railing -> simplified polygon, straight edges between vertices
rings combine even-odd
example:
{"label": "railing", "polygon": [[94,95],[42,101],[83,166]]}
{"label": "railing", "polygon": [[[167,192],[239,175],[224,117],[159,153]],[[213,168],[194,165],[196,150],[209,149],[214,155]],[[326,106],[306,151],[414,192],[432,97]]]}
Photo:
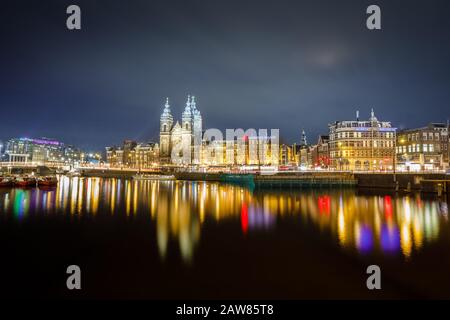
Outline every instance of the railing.
{"label": "railing", "polygon": [[[192,168],[180,167],[172,165],[162,165],[150,168],[134,168],[125,166],[117,167],[112,167],[108,164],[95,165],[89,164],[78,164],[76,166],[64,163],[46,162],[0,162],[0,167],[17,168],[31,168],[41,166],[45,166],[53,168],[73,168],[83,170],[104,170],[146,172],[154,172],[159,171],[162,169],[170,169],[178,171],[195,172],[200,172],[209,173],[208,171],[200,170],[196,170]],[[279,173],[286,174],[291,173],[295,174],[302,173],[338,173],[361,174],[428,174],[437,173],[441,174],[450,173],[449,171],[436,169],[432,170],[408,171],[378,170],[347,170],[325,169],[316,170],[312,169],[290,170],[279,170],[275,169],[272,171],[267,171],[261,170],[260,173],[269,175]],[[220,172],[247,173],[258,173],[251,170],[241,170],[237,169],[229,170],[224,169]]]}
{"label": "railing", "polygon": [[0,162],[0,167],[33,167],[44,166],[48,166],[50,165],[36,162]]}

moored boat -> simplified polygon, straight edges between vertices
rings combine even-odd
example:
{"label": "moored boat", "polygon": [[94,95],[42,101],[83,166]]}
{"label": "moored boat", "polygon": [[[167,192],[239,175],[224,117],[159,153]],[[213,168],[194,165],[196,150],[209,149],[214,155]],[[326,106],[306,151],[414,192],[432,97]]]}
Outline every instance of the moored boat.
{"label": "moored boat", "polygon": [[15,186],[24,187],[36,186],[36,181],[35,177],[25,176],[15,177],[14,184]]}
{"label": "moored boat", "polygon": [[13,186],[13,179],[10,177],[0,177],[0,187],[9,187]]}
{"label": "moored boat", "polygon": [[220,181],[223,182],[235,184],[242,184],[246,185],[247,184],[254,184],[254,176],[251,174],[231,174],[225,173],[220,175]]}
{"label": "moored boat", "polygon": [[175,176],[173,175],[158,175],[140,174],[139,174],[132,176],[133,180],[175,180]]}
{"label": "moored boat", "polygon": [[39,177],[37,180],[38,186],[56,186],[58,182],[58,180],[56,176],[47,176],[43,177]]}

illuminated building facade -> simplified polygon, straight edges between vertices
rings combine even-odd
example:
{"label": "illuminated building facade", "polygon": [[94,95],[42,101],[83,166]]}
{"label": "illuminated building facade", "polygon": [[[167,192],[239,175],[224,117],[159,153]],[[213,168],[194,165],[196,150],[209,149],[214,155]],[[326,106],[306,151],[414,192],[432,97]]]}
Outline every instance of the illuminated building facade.
{"label": "illuminated building facade", "polygon": [[139,169],[145,169],[155,167],[159,162],[159,144],[150,142],[148,143],[140,143],[130,140],[125,140],[122,146],[118,147],[106,147],[106,156],[109,166],[118,168],[123,167]]}
{"label": "illuminated building facade", "polygon": [[249,137],[244,135],[243,137],[240,137],[233,140],[223,140],[203,141],[201,151],[201,165],[208,166],[242,166],[246,165],[251,166],[279,166],[279,145],[271,145],[274,139],[270,136],[264,137]]}
{"label": "illuminated building facade", "polygon": [[219,139],[210,141],[203,138],[203,122],[201,114],[196,105],[195,97],[188,96],[185,108],[182,114],[181,121],[174,122],[170,107],[169,101],[167,98],[160,120],[160,142],[159,155],[161,164],[167,164],[179,166],[191,165],[200,166],[223,166],[246,165],[278,165],[279,147],[274,145],[273,141],[277,141],[272,136],[250,135],[245,134],[236,137],[232,140]]}
{"label": "illuminated building facade", "polygon": [[392,170],[393,166],[395,151],[396,128],[392,127],[390,122],[380,121],[376,118],[373,109],[369,121],[360,121],[358,113],[356,121],[337,121],[329,125],[329,141],[330,163],[332,167],[337,170],[378,171]]}
{"label": "illuminated building facade", "polygon": [[[174,119],[172,115],[168,97],[166,101],[163,112],[160,118],[160,161],[164,164],[186,165],[195,164],[200,164],[202,128],[202,116],[196,105],[195,97],[188,96],[185,108],[182,114],[181,123],[177,121],[174,124]],[[177,157],[172,157],[173,153],[176,153]],[[189,152],[189,155],[183,154],[183,152]]]}
{"label": "illuminated building facade", "polygon": [[280,144],[280,148],[279,165],[282,166],[293,166],[295,167],[299,165],[300,161],[300,146],[294,143],[293,145]]}
{"label": "illuminated building facade", "polygon": [[318,139],[318,142],[316,146],[315,151],[312,156],[312,160],[314,167],[319,168],[327,168],[329,167],[331,163],[329,149],[329,136],[327,135],[320,135]]}
{"label": "illuminated building facade", "polygon": [[315,146],[303,145],[301,145],[300,148],[299,155],[300,161],[300,165],[302,169],[308,169],[312,168],[312,154],[314,151]]}
{"label": "illuminated building facade", "polygon": [[35,139],[25,138],[12,138],[6,144],[5,153],[7,156],[7,161],[12,162],[30,162],[38,164],[52,163],[63,164],[72,164],[80,162],[82,159],[82,153],[79,149],[55,140],[44,138]]}
{"label": "illuminated building facade", "polygon": [[150,168],[158,164],[159,160],[159,148],[158,144],[154,143],[139,143],[133,151],[133,164],[135,168]]}
{"label": "illuminated building facade", "polygon": [[311,145],[306,145],[302,144],[299,149],[299,162],[302,169],[326,169],[330,167],[331,162],[329,150],[329,135],[320,135],[317,144]]}
{"label": "illuminated building facade", "polygon": [[442,170],[448,168],[449,162],[449,125],[442,123],[430,123],[428,126],[412,129],[403,130],[398,133],[396,149],[397,155],[397,169],[404,171]]}

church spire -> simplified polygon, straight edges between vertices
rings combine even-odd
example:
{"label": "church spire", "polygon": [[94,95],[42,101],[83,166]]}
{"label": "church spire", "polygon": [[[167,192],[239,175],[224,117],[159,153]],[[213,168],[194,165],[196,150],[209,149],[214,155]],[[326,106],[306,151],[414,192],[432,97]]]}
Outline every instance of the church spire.
{"label": "church spire", "polygon": [[374,110],[375,109],[371,108],[371,114],[370,121],[377,121],[377,118],[375,116]]}
{"label": "church spire", "polygon": [[302,129],[301,145],[306,146],[307,146],[307,141],[306,134],[304,129]]}
{"label": "church spire", "polygon": [[182,114],[182,128],[190,131],[192,128],[192,124],[193,116],[191,108],[191,97],[189,94],[187,100],[185,109]]}
{"label": "church spire", "polygon": [[170,119],[174,119],[173,118],[171,114],[170,106],[169,102],[169,98],[167,96],[166,101],[163,112],[161,116],[162,120],[164,118]]}
{"label": "church spire", "polygon": [[169,101],[169,98],[166,98],[166,100],[163,111],[160,118],[160,131],[165,133],[170,132],[171,129],[173,124],[173,117],[171,113]]}
{"label": "church spire", "polygon": [[190,103],[192,111],[196,110],[196,107],[195,96],[192,96],[191,99],[191,105]]}
{"label": "church spire", "polygon": [[193,116],[196,117],[196,116],[198,117],[200,116],[200,112],[196,107],[196,105],[195,96],[192,96],[191,99],[191,108]]}
{"label": "church spire", "polygon": [[189,94],[188,96],[184,112],[183,113],[183,117],[190,117],[191,115],[192,110],[191,109],[191,97]]}

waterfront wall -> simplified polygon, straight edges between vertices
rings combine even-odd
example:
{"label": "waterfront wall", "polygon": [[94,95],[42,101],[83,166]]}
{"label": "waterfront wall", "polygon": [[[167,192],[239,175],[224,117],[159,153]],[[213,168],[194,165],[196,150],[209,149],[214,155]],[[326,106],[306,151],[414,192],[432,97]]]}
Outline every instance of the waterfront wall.
{"label": "waterfront wall", "polygon": [[207,181],[224,182],[245,185],[251,185],[257,188],[289,188],[328,187],[351,186],[355,186],[357,182],[353,175],[351,173],[333,172],[301,172],[297,173],[289,172],[283,172],[275,174],[267,175],[239,174],[200,173],[185,172],[181,173],[175,173],[177,180],[199,181]]}
{"label": "waterfront wall", "polygon": [[115,170],[107,169],[109,170],[88,169],[81,169],[80,172],[81,176],[86,177],[92,177],[113,178],[130,178],[137,173],[135,172],[137,171],[119,170]]}
{"label": "waterfront wall", "polygon": [[9,169],[3,166],[0,170],[0,174],[11,174],[15,175],[28,174],[35,174],[39,176],[40,175],[44,176],[45,175],[51,175],[56,173],[56,171],[54,168],[50,168],[46,166],[34,166],[30,167],[16,167]]}
{"label": "waterfront wall", "polygon": [[374,188],[395,189],[397,184],[399,190],[424,191],[432,191],[428,185],[431,184],[430,180],[444,180],[449,179],[448,175],[436,173],[397,173],[394,180],[394,174],[368,173],[356,173],[355,176],[358,182],[357,186],[363,188]]}
{"label": "waterfront wall", "polygon": [[[450,191],[450,177],[445,174],[437,173],[397,173],[394,181],[394,174],[390,173],[361,173],[339,172],[282,172],[272,175],[255,175],[253,179],[256,187],[284,188],[308,187],[330,187],[353,186],[360,188],[377,189],[387,189],[401,191],[409,191],[438,192],[440,187],[443,193]],[[223,174],[211,173],[197,173],[185,172],[185,173],[175,173],[177,180],[202,181],[211,181],[224,182]],[[249,179],[242,179],[243,182],[247,183]]]}
{"label": "waterfront wall", "polygon": [[221,180],[221,174],[215,173],[208,173],[188,172],[175,172],[174,174],[177,180],[199,181],[211,181],[220,182]]}
{"label": "waterfront wall", "polygon": [[[253,175],[252,181],[256,187],[281,188],[324,187],[354,186],[358,188],[396,190],[401,192],[406,191],[439,192],[439,188],[444,193],[450,192],[450,176],[442,173],[397,173],[394,181],[394,175],[391,173],[361,173],[339,172],[280,172],[272,175]],[[224,179],[224,174],[214,173],[184,172],[176,172],[175,175],[178,180],[197,181],[225,182],[233,180],[236,184],[240,181],[244,184],[249,183],[248,175],[232,175],[231,180]],[[86,177],[125,178],[131,178],[137,172],[124,170],[96,170],[86,169],[81,171],[81,175]],[[241,179],[238,176],[246,177]]]}

